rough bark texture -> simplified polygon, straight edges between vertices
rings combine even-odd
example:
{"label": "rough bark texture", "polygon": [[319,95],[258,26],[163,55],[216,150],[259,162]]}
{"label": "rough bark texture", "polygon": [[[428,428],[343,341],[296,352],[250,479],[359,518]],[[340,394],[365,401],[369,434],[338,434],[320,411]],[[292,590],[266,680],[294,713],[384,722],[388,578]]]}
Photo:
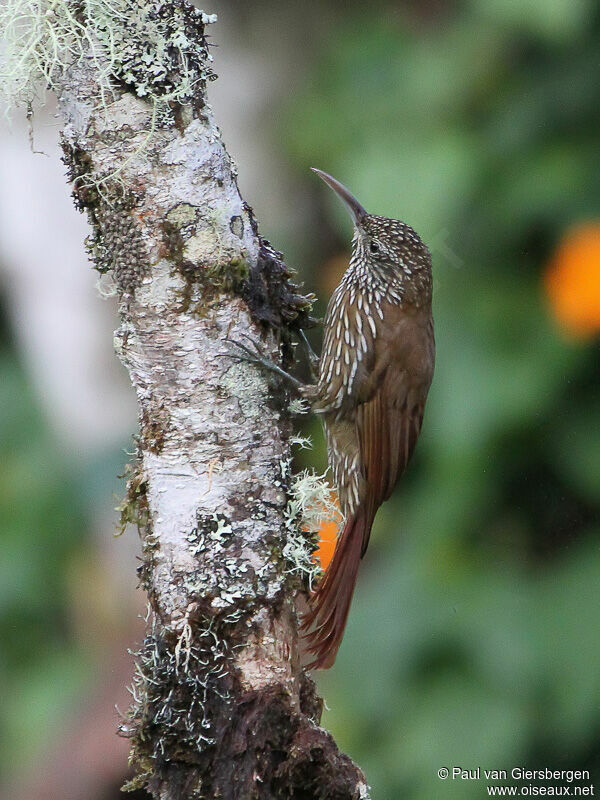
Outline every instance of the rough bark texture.
{"label": "rough bark texture", "polygon": [[150,600],[147,638],[136,657],[133,703],[121,733],[130,737],[137,784],[147,786],[155,798],[365,798],[368,790],[363,775],[319,725],[321,702],[299,663],[295,599],[306,588],[285,556],[287,491],[290,474],[289,417],[282,391],[252,365],[232,359],[226,340],[250,335],[277,361],[294,327],[306,324],[310,301],[298,293],[281,258],[259,236],[251,211],[239,195],[234,170],[206,102],[207,50],[203,28],[208,19],[183,2],[148,2],[144,5],[174,40],[186,34],[185,78],[193,90],[179,91],[180,50],[160,82],[152,78],[152,100],[140,98],[140,86],[150,83],[132,38],[129,64],[111,63],[114,91],[101,97],[97,71],[103,67],[101,47],[70,66],[60,77],[64,153],[77,205],[87,211],[92,227],[89,248],[97,269],[112,276],[120,298],[121,324],[115,335],[116,348],[131,377],[140,405],[139,457],[130,470],[122,521],[137,523],[142,537],[144,559],[139,573]]}

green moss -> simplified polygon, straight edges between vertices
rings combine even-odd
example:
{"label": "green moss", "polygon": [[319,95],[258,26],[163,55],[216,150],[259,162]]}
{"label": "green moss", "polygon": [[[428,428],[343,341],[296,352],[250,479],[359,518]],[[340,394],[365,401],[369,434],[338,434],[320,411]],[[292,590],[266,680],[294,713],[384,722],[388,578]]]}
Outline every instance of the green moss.
{"label": "green moss", "polygon": [[183,231],[186,227],[194,224],[197,220],[197,215],[198,211],[197,207],[186,203],[181,203],[169,210],[167,214],[167,221],[172,225],[179,229],[183,236]]}
{"label": "green moss", "polygon": [[[220,245],[221,239],[216,218],[197,232],[198,210],[194,206],[183,203],[169,210],[162,225],[163,256],[170,260],[185,281],[182,293],[182,311],[193,314],[199,318],[204,318],[210,313],[213,300],[217,300],[225,292],[241,292],[249,276],[249,267],[245,257],[246,253],[233,253],[229,247],[227,251]],[[217,263],[207,263],[204,259],[206,252],[221,255]],[[227,259],[228,251],[232,255]]]}
{"label": "green moss", "polygon": [[170,423],[170,417],[163,404],[158,404],[142,410],[140,430],[140,440],[142,448],[151,452],[157,455],[162,452]]}
{"label": "green moss", "polygon": [[134,466],[127,464],[123,478],[128,476],[126,494],[116,510],[120,513],[118,532],[120,536],[129,524],[136,525],[140,533],[147,532],[150,524],[149,508],[147,497],[147,482],[139,464]]}

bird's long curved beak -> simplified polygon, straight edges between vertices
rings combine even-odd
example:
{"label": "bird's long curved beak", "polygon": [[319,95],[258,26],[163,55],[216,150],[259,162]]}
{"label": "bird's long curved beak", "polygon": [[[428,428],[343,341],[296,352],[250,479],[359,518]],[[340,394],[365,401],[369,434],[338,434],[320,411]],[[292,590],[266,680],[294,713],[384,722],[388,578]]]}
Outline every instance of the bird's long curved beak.
{"label": "bird's long curved beak", "polygon": [[332,188],[345,204],[352,218],[354,223],[358,225],[367,214],[364,208],[350,192],[346,187],[326,172],[320,170],[315,168],[311,168],[324,182]]}

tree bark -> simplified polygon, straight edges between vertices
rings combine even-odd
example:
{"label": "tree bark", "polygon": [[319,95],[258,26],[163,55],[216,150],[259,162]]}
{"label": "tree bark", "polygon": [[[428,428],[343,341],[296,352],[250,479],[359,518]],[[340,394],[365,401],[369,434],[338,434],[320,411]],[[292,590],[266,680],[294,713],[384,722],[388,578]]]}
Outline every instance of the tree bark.
{"label": "tree bark", "polygon": [[[82,55],[60,73],[59,84],[65,158],[78,207],[87,211],[93,229],[88,244],[97,269],[111,276],[120,299],[121,324],[115,335],[116,350],[130,375],[139,403],[138,459],[129,469],[128,491],[122,507],[123,522],[137,523],[142,539],[141,580],[150,602],[147,636],[137,655],[132,706],[120,732],[131,738],[134,786],[146,786],[155,798],[367,798],[365,777],[319,725],[321,703],[299,660],[296,601],[307,589],[297,562],[286,553],[286,540],[297,521],[289,517],[291,415],[282,388],[251,364],[233,359],[226,340],[251,336],[275,361],[288,351],[291,331],[307,323],[311,299],[300,294],[280,256],[259,236],[252,212],[239,193],[234,170],[206,100],[206,80],[211,77],[204,25],[211,20],[182,0],[133,2],[131,11],[158,25],[142,38],[117,16],[109,40],[126,42],[126,52],[108,50],[106,26],[90,25],[85,3],[69,3],[87,37]],[[109,92],[99,75],[110,73]]]}

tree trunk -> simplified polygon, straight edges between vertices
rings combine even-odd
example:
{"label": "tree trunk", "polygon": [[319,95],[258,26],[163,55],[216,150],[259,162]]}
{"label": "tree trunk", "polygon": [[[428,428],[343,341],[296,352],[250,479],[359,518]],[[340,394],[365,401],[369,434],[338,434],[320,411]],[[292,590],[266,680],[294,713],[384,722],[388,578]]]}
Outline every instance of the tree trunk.
{"label": "tree trunk", "polygon": [[[57,81],[65,124],[62,141],[76,204],[87,211],[93,229],[88,245],[97,269],[111,276],[120,299],[121,324],[115,335],[116,350],[130,374],[139,402],[138,459],[129,471],[128,492],[122,507],[123,522],[136,522],[142,537],[143,559],[139,574],[150,601],[147,636],[136,658],[133,703],[120,732],[132,739],[133,786],[147,786],[155,798],[366,798],[368,788],[361,772],[319,725],[321,702],[299,662],[296,600],[306,589],[301,563],[314,547],[290,511],[290,415],[282,387],[252,365],[233,359],[226,339],[241,340],[249,334],[273,360],[288,351],[291,331],[307,323],[310,299],[300,295],[279,255],[258,234],[251,210],[239,195],[234,169],[206,101],[206,80],[211,77],[204,27],[211,19],[183,1],[137,0],[129,13],[93,18],[92,3],[58,2],[51,15],[69,7],[83,35],[82,55],[61,71]],[[305,548],[301,555],[286,546],[290,535]]]}

